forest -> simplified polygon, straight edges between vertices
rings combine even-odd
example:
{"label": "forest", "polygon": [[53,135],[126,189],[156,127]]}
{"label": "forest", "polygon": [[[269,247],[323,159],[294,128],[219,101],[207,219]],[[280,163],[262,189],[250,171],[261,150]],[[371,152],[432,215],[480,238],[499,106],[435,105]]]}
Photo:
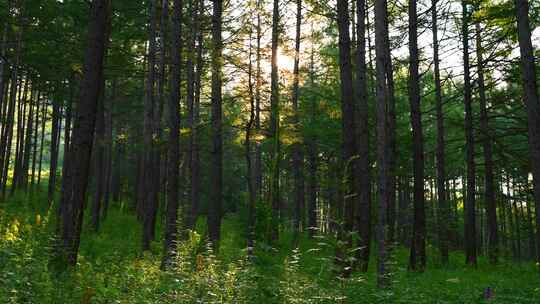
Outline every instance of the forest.
{"label": "forest", "polygon": [[0,0],[0,303],[540,303],[540,8],[540,0],[521,0]]}

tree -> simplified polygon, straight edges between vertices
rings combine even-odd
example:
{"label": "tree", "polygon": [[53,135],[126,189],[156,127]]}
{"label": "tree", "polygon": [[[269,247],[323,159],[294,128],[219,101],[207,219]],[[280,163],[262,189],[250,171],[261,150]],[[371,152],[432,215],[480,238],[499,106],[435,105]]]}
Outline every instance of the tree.
{"label": "tree", "polygon": [[410,112],[413,142],[413,175],[414,179],[413,192],[414,197],[413,201],[414,211],[413,236],[412,238],[409,265],[410,270],[416,270],[423,271],[426,265],[425,233],[425,215],[424,192],[424,143],[422,125],[420,101],[420,89],[419,62],[417,24],[418,22],[416,0],[409,0],[409,54],[410,58],[408,90],[409,94]]}
{"label": "tree", "polygon": [[211,97],[212,103],[211,113],[212,139],[211,182],[210,203],[208,215],[208,222],[209,236],[216,251],[218,248],[218,243],[220,239],[221,215],[223,180],[223,167],[222,118],[222,52],[223,48],[222,35],[222,20],[223,4],[222,0],[213,0],[212,31],[212,42],[211,59],[212,81]]}
{"label": "tree", "polygon": [[149,32],[148,55],[148,69],[146,83],[144,107],[144,125],[143,129],[144,145],[143,167],[141,167],[143,174],[141,175],[143,188],[142,197],[143,224],[142,243],[142,250],[150,250],[150,242],[153,238],[154,232],[154,221],[158,203],[156,197],[154,190],[155,184],[155,179],[160,178],[156,173],[154,164],[156,153],[156,149],[154,140],[156,131],[154,122],[156,107],[155,85],[156,73],[156,44],[157,20],[158,16],[157,11],[157,0],[151,0],[150,5],[150,21]]}
{"label": "tree", "polygon": [[448,226],[449,222],[449,207],[446,196],[446,181],[445,158],[445,139],[444,114],[442,96],[442,89],[440,75],[439,41],[438,34],[437,7],[438,0],[432,0],[431,7],[433,42],[434,79],[435,85],[436,116],[437,124],[436,168],[437,172],[437,196],[440,216],[438,217],[439,235],[439,249],[441,257],[441,262],[446,265],[449,260],[448,246],[449,234]]}
{"label": "tree", "polygon": [[[339,0],[337,3],[337,11],[339,38],[339,55],[340,81],[342,126],[342,151],[343,177],[344,226],[339,228],[340,232],[340,239],[346,243],[350,243],[350,238],[349,234],[352,233],[354,213],[354,203],[357,199],[354,190],[355,186],[356,162],[355,156],[356,144],[355,123],[354,118],[356,109],[355,108],[353,92],[352,73],[351,50],[349,32],[349,9],[347,0]],[[338,258],[345,259],[344,252],[338,251]]]}
{"label": "tree", "polygon": [[278,64],[277,66],[279,35],[279,24],[280,20],[279,9],[279,0],[273,0],[272,28],[271,49],[271,94],[270,117],[269,139],[272,141],[272,150],[270,154],[271,164],[270,189],[269,197],[272,209],[272,218],[270,239],[275,242],[279,237],[280,197],[280,161],[281,157],[280,152],[280,124],[279,83]]}
{"label": "tree", "polygon": [[178,226],[177,228],[179,199],[179,189],[180,143],[180,91],[181,57],[182,45],[181,34],[182,0],[173,0],[174,7],[173,12],[171,55],[172,59],[170,83],[170,92],[168,106],[168,118],[169,135],[167,165],[167,212],[164,242],[164,254],[162,262],[162,268],[168,267],[174,253],[175,245],[175,240],[177,236]]}
{"label": "tree", "polygon": [[[304,175],[303,171],[304,161],[304,154],[302,150],[302,144],[298,142],[293,145],[293,168],[295,195],[295,216],[294,220],[295,232],[296,234],[293,241],[295,247],[298,246],[298,240],[302,222],[302,214],[305,201]],[[299,101],[300,90],[299,85],[299,73],[300,51],[301,36],[302,14],[302,0],[297,0],[296,3],[297,8],[296,17],[295,58],[294,56],[293,86],[292,91],[293,121],[294,127],[297,133],[300,133],[298,101]]]}
{"label": "tree", "polygon": [[58,223],[60,225],[61,243],[58,252],[58,257],[68,265],[76,266],[83,216],[85,199],[94,131],[96,110],[99,96],[99,88],[103,73],[103,65],[106,43],[109,34],[110,14],[110,0],[95,0],[91,2],[90,15],[90,22],[88,28],[88,41],[83,68],[83,76],[81,84],[79,101],[77,105],[78,112],[73,129],[73,140],[71,144],[71,153],[77,156],[77,160],[70,165],[72,179],[68,184],[65,191],[62,195],[65,203],[61,217]]}
{"label": "tree", "polygon": [[476,184],[474,152],[474,135],[473,124],[472,101],[469,55],[469,21],[470,17],[467,8],[468,0],[462,0],[462,40],[463,44],[464,92],[465,120],[466,150],[466,163],[467,167],[466,182],[466,191],[464,207],[465,239],[466,264],[476,266],[477,262],[476,243],[476,215],[475,198]]}
{"label": "tree", "polygon": [[528,14],[529,6],[528,0],[515,0],[515,10],[517,19],[518,37],[520,52],[522,74],[522,83],[526,108],[528,124],[529,145],[531,168],[533,179],[533,187],[536,215],[536,231],[537,237],[536,241],[537,249],[537,262],[540,262],[540,216],[538,216],[540,208],[540,115],[538,90],[535,60],[531,38],[530,22]]}
{"label": "tree", "polygon": [[356,28],[357,38],[356,61],[356,86],[357,110],[358,148],[358,199],[358,209],[356,214],[359,238],[359,244],[360,249],[357,256],[360,261],[360,270],[365,273],[368,268],[370,251],[371,235],[371,176],[369,152],[370,148],[369,141],[368,97],[367,76],[366,53],[366,2],[363,0],[356,0],[357,12],[357,24]]}
{"label": "tree", "polygon": [[376,71],[376,90],[377,146],[378,181],[377,183],[379,207],[378,208],[378,220],[376,229],[377,249],[377,283],[379,287],[385,287],[388,285],[387,248],[386,236],[387,226],[387,212],[389,196],[388,182],[389,172],[388,146],[389,146],[387,123],[387,107],[389,100],[388,72],[387,70],[389,57],[387,56],[389,47],[386,38],[388,34],[387,4],[386,0],[376,0],[375,5]]}
{"label": "tree", "polygon": [[492,145],[489,126],[489,120],[487,107],[485,82],[484,75],[484,65],[482,41],[482,33],[480,24],[476,22],[476,45],[478,77],[478,87],[480,106],[480,125],[483,132],[482,140],[484,161],[485,179],[484,192],[485,190],[485,202],[487,217],[488,239],[489,261],[493,264],[497,264],[498,254],[498,229],[496,209],[494,175],[492,150]]}

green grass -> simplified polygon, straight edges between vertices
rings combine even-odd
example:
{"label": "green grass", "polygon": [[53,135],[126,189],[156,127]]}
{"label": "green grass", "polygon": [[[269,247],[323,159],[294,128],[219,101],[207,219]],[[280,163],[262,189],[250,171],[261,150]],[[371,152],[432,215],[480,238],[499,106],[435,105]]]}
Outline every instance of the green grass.
{"label": "green grass", "polygon": [[[31,195],[18,193],[0,204],[0,303],[197,303],[279,303],[522,303],[540,303],[540,277],[534,264],[502,261],[500,265],[491,266],[481,257],[477,270],[463,266],[464,256],[458,252],[452,253],[450,266],[440,267],[434,257],[428,260],[428,269],[423,273],[409,273],[405,268],[408,253],[405,248],[395,248],[391,257],[392,287],[383,292],[376,288],[373,262],[368,274],[355,274],[348,280],[337,279],[337,270],[333,262],[333,240],[323,237],[311,240],[302,234],[299,251],[291,250],[292,234],[284,230],[279,242],[271,246],[259,242],[256,248],[256,257],[248,263],[245,259],[245,222],[240,215],[228,215],[223,219],[221,247],[216,258],[207,250],[204,241],[205,227],[203,218],[197,223],[200,234],[181,244],[177,269],[167,272],[159,271],[162,242],[155,242],[150,253],[140,254],[140,225],[133,214],[114,204],[97,234],[88,225],[88,216],[81,239],[79,261],[76,269],[60,274],[51,274],[48,266],[54,228],[54,216],[47,214],[46,194],[42,191]],[[488,287],[494,290],[494,298],[490,302],[482,299],[483,291]],[[434,248],[428,247],[429,257],[437,256]],[[161,233],[159,224],[156,234],[160,238]]]}

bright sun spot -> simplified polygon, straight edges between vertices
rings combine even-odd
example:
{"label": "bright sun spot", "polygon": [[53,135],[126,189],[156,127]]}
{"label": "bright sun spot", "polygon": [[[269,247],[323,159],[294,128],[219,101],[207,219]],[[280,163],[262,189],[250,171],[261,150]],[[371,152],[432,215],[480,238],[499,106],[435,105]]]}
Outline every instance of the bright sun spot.
{"label": "bright sun spot", "polygon": [[277,60],[278,68],[281,70],[293,71],[294,67],[294,58],[291,56],[290,56],[283,54],[279,51],[278,52]]}

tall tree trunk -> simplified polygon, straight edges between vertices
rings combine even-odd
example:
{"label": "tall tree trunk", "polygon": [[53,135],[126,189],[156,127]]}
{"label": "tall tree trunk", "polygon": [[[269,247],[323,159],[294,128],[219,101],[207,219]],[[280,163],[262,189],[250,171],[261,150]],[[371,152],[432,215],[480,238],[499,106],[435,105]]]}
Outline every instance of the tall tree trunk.
{"label": "tall tree trunk", "polygon": [[[34,116],[35,100],[34,102],[35,97],[39,92],[36,93],[32,93],[30,98],[28,102],[29,102],[29,107],[27,123],[25,139],[23,152],[21,172],[20,182],[19,183],[21,188],[25,190],[27,189],[28,175],[30,156],[32,148],[32,137],[34,125]],[[34,92],[33,87],[32,90]]]}
{"label": "tall tree trunk", "polygon": [[[389,147],[388,158],[388,194],[387,219],[388,230],[387,233],[387,241],[390,250],[394,244],[395,225],[396,193],[396,177],[395,179],[397,168],[396,164],[397,152],[397,141],[396,132],[397,126],[396,109],[395,111],[396,102],[394,85],[393,68],[391,52],[391,45],[388,29],[385,33],[386,47],[386,72],[388,91],[388,96],[387,113],[388,117],[387,121],[388,127],[387,126]],[[388,13],[385,15],[387,27],[389,26],[389,18]]]}
{"label": "tall tree trunk", "polygon": [[[299,235],[301,228],[305,199],[304,174],[304,155],[301,142],[298,142],[293,145],[293,170],[295,195],[294,229],[295,233],[293,244],[294,248],[298,246],[299,239]],[[301,130],[298,105],[300,92],[299,83],[299,72],[300,50],[301,35],[302,13],[302,0],[296,0],[297,11],[296,14],[296,26],[295,49],[292,96],[293,116],[293,121],[294,127],[299,137],[301,133]]]}
{"label": "tall tree trunk", "polygon": [[154,218],[158,203],[155,199],[155,195],[154,191],[155,181],[158,177],[156,174],[154,164],[156,149],[154,141],[155,132],[154,123],[157,102],[154,90],[155,86],[156,72],[156,39],[158,11],[158,0],[152,0],[150,3],[150,17],[149,36],[148,59],[148,69],[146,82],[145,103],[145,112],[143,133],[145,148],[143,159],[142,175],[141,176],[144,192],[142,192],[142,214],[143,222],[142,245],[143,251],[150,249],[150,242],[154,235]]}
{"label": "tall tree trunk", "polygon": [[[196,221],[197,209],[200,199],[200,181],[199,164],[197,142],[197,129],[198,119],[196,124],[194,119],[198,117],[196,101],[197,78],[199,74],[200,63],[198,54],[202,51],[202,46],[196,46],[196,43],[199,39],[200,23],[202,7],[199,0],[190,0],[188,7],[191,17],[191,24],[192,30],[189,35],[189,51],[186,65],[187,79],[187,106],[188,110],[187,127],[190,129],[189,138],[188,150],[190,178],[190,187],[189,192],[191,205],[189,211],[187,209],[186,224],[189,229],[193,229]],[[197,71],[194,70],[197,66]]]}
{"label": "tall tree trunk", "polygon": [[445,138],[444,115],[442,96],[442,89],[440,75],[439,42],[438,35],[437,6],[438,0],[432,0],[431,14],[432,20],[433,46],[434,73],[436,108],[437,132],[436,159],[438,207],[438,233],[440,257],[442,265],[447,265],[449,261],[449,251],[448,247],[449,239],[449,218],[450,214],[449,205],[447,200],[445,158]]}
{"label": "tall tree trunk", "polygon": [[167,211],[164,242],[164,255],[162,261],[162,268],[168,267],[174,255],[178,229],[177,223],[178,217],[179,195],[180,145],[180,96],[181,62],[182,42],[181,38],[182,28],[182,0],[173,0],[174,5],[172,19],[172,25],[171,54],[172,58],[170,84],[171,91],[169,96],[168,109],[168,120],[169,134],[167,165]]}
{"label": "tall tree trunk", "polygon": [[279,85],[278,62],[279,24],[280,23],[279,0],[273,0],[272,30],[271,47],[271,105],[269,138],[272,143],[272,149],[270,154],[271,164],[270,188],[269,195],[272,211],[271,231],[270,240],[277,241],[279,237],[279,233],[280,219],[279,221],[281,203],[280,200],[280,157],[280,123]]}
{"label": "tall tree trunk", "polygon": [[44,146],[45,132],[47,117],[47,108],[46,100],[43,101],[42,109],[41,130],[39,156],[38,173],[37,184],[39,190],[39,188],[41,183],[42,165]]}
{"label": "tall tree trunk", "polygon": [[246,176],[248,188],[248,216],[247,239],[247,251],[248,257],[253,257],[255,234],[255,207],[257,194],[255,187],[255,176],[253,168],[251,141],[251,134],[255,118],[255,97],[253,80],[252,47],[252,34],[253,30],[250,26],[249,37],[249,46],[248,69],[249,108],[250,110],[249,119],[246,126],[244,148],[245,146],[245,153],[247,172]]}
{"label": "tall tree trunk", "polygon": [[211,59],[212,81],[211,99],[212,101],[211,118],[212,132],[212,144],[211,155],[212,153],[210,181],[211,180],[210,202],[208,214],[208,221],[209,237],[213,244],[215,250],[218,250],[220,237],[223,181],[223,167],[222,163],[223,159],[222,136],[222,54],[223,47],[222,36],[222,24],[223,0],[213,0],[212,31],[212,50]]}
{"label": "tall tree trunk", "polygon": [[77,114],[73,129],[73,140],[70,148],[73,154],[77,156],[77,161],[73,161],[69,168],[73,177],[66,187],[66,191],[62,193],[65,204],[61,218],[59,222],[61,237],[61,246],[58,252],[58,259],[70,266],[76,266],[82,224],[83,220],[84,205],[88,180],[90,161],[94,132],[96,111],[99,95],[100,82],[103,75],[103,64],[107,40],[109,35],[110,21],[110,0],[95,0],[91,2],[90,15],[90,22],[88,28],[88,41],[83,68],[83,77],[80,92],[80,97],[77,107]]}
{"label": "tall tree trunk", "polygon": [[41,106],[40,108],[41,100],[41,93],[39,90],[36,97],[35,121],[35,125],[33,139],[33,144],[32,161],[31,176],[30,187],[33,192],[34,189],[37,160],[38,142],[39,121]]}
{"label": "tall tree trunk", "polygon": [[536,241],[537,247],[537,254],[536,261],[540,264],[540,217],[538,215],[540,208],[540,112],[537,79],[534,53],[531,38],[531,34],[530,23],[528,13],[528,0],[515,0],[518,31],[518,37],[521,55],[522,81],[525,103],[527,111],[528,124],[529,146],[531,162],[531,169],[533,177],[533,187],[535,206],[535,210],[537,210],[536,223],[536,231],[537,237]]}
{"label": "tall tree trunk", "polygon": [[466,153],[466,163],[467,167],[466,186],[467,186],[464,205],[465,241],[466,264],[477,266],[476,237],[476,216],[475,195],[476,191],[474,149],[474,135],[473,124],[472,101],[469,55],[469,23],[470,15],[467,9],[468,0],[462,0],[462,9],[463,13],[462,18],[463,59],[464,65],[464,94],[465,116]]}
{"label": "tall tree trunk", "polygon": [[359,269],[363,272],[367,272],[369,261],[371,237],[371,175],[369,153],[369,133],[367,77],[366,54],[366,5],[365,0],[356,0],[357,12],[357,19],[356,30],[357,36],[356,67],[357,71],[356,75],[357,121],[357,135],[358,143],[357,148],[358,158],[358,175],[357,179],[358,187],[358,208],[356,214],[356,221],[359,237],[359,241],[358,245],[360,248],[357,252],[357,257],[359,260]]}
{"label": "tall tree trunk", "polygon": [[[257,10],[256,41],[256,70],[255,93],[255,128],[257,136],[261,134],[261,119],[260,115],[261,111],[261,88],[262,84],[261,71],[261,41],[262,37],[261,18],[261,10],[262,0],[257,0]],[[254,163],[255,185],[255,190],[257,194],[257,200],[261,201],[262,193],[262,152],[260,139],[255,142],[255,156]]]}
{"label": "tall tree trunk", "polygon": [[[344,226],[340,228],[339,236],[342,241],[344,241],[350,245],[350,234],[353,228],[354,210],[354,206],[357,199],[355,192],[356,183],[355,179],[357,164],[355,157],[356,151],[356,133],[354,117],[356,109],[354,101],[352,77],[351,44],[349,33],[349,15],[348,0],[338,0],[337,5],[337,11],[339,38],[339,55],[340,77],[341,107],[342,119],[342,161],[344,170],[342,178],[343,182],[340,186],[343,187],[344,217]],[[342,259],[346,258],[343,249],[338,248],[337,257]],[[346,269],[344,275],[348,275],[350,271],[350,265],[345,265]]]}
{"label": "tall tree trunk", "polygon": [[22,29],[19,29],[16,40],[15,60],[11,70],[11,80],[9,96],[8,110],[3,112],[7,114],[6,122],[3,126],[0,141],[0,177],[1,197],[5,197],[7,176],[11,151],[11,141],[12,137],[14,120],[16,101],[17,88],[19,87],[17,84],[19,77],[19,70],[22,34]]}
{"label": "tall tree trunk", "polygon": [[[307,210],[308,219],[307,223],[309,231],[308,232],[310,239],[314,237],[319,227],[317,220],[317,204],[318,180],[317,176],[318,166],[318,156],[317,137],[314,131],[307,139],[308,149],[309,179],[308,199]],[[311,87],[315,88],[315,64],[314,60],[315,48],[312,44],[310,58],[310,69],[309,78]],[[309,113],[310,125],[314,126],[317,116],[318,108],[316,99],[312,97],[310,102]],[[257,146],[257,157],[260,157],[260,148]],[[313,25],[311,26],[312,38],[313,40],[314,36]],[[260,46],[260,40],[258,36],[258,49]],[[260,51],[258,50],[258,61],[260,58]]]}
{"label": "tall tree trunk", "polygon": [[483,131],[483,149],[485,176],[485,187],[484,185],[486,211],[487,215],[489,260],[491,264],[496,264],[498,259],[498,229],[496,209],[495,190],[492,154],[492,145],[489,127],[489,121],[486,102],[486,97],[484,75],[484,63],[480,23],[476,23],[476,46],[478,66],[478,87],[479,93],[481,114],[480,112],[481,128]]}
{"label": "tall tree trunk", "polygon": [[52,117],[52,126],[51,137],[50,156],[49,176],[48,187],[48,199],[49,205],[53,203],[56,187],[57,166],[58,162],[58,148],[59,128],[60,114],[61,116],[60,106],[59,102],[53,100],[52,103],[53,108]]}
{"label": "tall tree trunk", "polygon": [[426,224],[425,213],[424,190],[424,144],[421,113],[420,96],[420,84],[417,22],[417,6],[415,0],[409,0],[409,53],[410,57],[408,90],[409,94],[410,114],[413,142],[413,205],[414,209],[413,232],[409,263],[409,269],[413,270],[424,271],[426,264],[426,250],[425,246],[426,240]]}
{"label": "tall tree trunk", "polygon": [[[200,146],[199,126],[200,120],[200,103],[202,76],[204,72],[204,60],[203,55],[204,45],[203,47],[204,39],[203,33],[199,26],[198,38],[197,57],[195,79],[193,118],[193,123],[194,127],[191,134],[192,140],[192,148],[191,146],[192,159],[190,165],[192,194],[191,201],[191,218],[189,224],[190,227],[195,227],[197,219],[200,202],[201,192]],[[202,18],[203,10],[202,11],[203,3],[201,0],[199,4],[199,20]]]}
{"label": "tall tree trunk", "polygon": [[105,220],[108,212],[111,194],[112,182],[112,165],[113,143],[112,135],[113,130],[112,121],[112,108],[113,104],[116,100],[117,87],[117,83],[116,79],[113,79],[111,85],[111,96],[109,100],[105,100],[104,109],[104,115],[105,123],[104,121],[105,133],[104,140],[105,144],[104,165],[104,184],[103,205],[101,217]]}
{"label": "tall tree trunk", "polygon": [[387,107],[390,99],[387,75],[388,59],[387,53],[389,48],[386,37],[388,36],[387,9],[387,4],[386,0],[375,0],[375,7],[376,67],[376,102],[377,130],[377,155],[378,181],[377,185],[379,205],[378,206],[378,221],[376,229],[376,236],[378,248],[377,257],[377,283],[380,288],[384,288],[389,284],[387,258],[387,243],[386,239],[387,223],[387,212],[389,196],[388,182],[390,173],[389,170],[389,154],[388,123]]}
{"label": "tall tree trunk", "polygon": [[28,102],[28,98],[29,84],[30,82],[28,72],[26,75],[21,77],[24,79],[24,86],[19,86],[19,93],[17,115],[17,123],[16,152],[14,161],[12,182],[11,189],[11,194],[13,194],[20,184],[20,178],[22,174],[22,158],[24,146],[25,123],[26,119],[26,110]]}
{"label": "tall tree trunk", "polygon": [[95,130],[93,150],[94,169],[95,189],[92,208],[91,223],[95,232],[99,231],[101,212],[103,205],[103,198],[105,182],[105,168],[104,164],[105,144],[104,140],[105,134],[105,119],[104,114],[105,92],[105,81],[102,76],[99,91],[100,95],[98,99],[97,111],[96,112]]}

